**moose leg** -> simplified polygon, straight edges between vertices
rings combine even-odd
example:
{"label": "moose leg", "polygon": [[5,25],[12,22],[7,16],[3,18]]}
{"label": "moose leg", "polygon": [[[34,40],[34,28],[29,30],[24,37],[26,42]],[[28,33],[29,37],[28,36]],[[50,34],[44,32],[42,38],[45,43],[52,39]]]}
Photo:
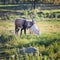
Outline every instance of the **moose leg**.
{"label": "moose leg", "polygon": [[15,26],[15,34],[18,35],[18,32],[19,30],[17,26]]}
{"label": "moose leg", "polygon": [[26,29],[24,29],[24,33],[26,36]]}
{"label": "moose leg", "polygon": [[21,38],[23,28],[22,28],[20,32],[20,36]]}

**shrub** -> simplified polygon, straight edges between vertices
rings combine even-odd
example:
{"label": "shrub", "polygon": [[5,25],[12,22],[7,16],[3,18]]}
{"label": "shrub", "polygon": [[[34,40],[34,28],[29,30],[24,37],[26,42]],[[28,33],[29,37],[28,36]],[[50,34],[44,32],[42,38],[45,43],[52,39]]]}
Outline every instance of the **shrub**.
{"label": "shrub", "polygon": [[60,18],[60,15],[58,15],[57,18]]}

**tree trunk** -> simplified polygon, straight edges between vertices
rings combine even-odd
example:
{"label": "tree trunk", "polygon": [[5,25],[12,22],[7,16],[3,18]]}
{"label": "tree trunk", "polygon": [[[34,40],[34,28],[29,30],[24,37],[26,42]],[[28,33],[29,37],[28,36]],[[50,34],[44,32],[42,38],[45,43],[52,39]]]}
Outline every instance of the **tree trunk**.
{"label": "tree trunk", "polygon": [[35,10],[35,0],[34,0],[33,7]]}

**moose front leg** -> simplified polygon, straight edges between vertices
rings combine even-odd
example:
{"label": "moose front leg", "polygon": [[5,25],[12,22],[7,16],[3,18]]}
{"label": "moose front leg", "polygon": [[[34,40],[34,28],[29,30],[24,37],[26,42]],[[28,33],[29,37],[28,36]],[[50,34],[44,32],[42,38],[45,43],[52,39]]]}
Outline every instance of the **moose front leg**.
{"label": "moose front leg", "polygon": [[26,36],[26,29],[24,29],[24,33]]}
{"label": "moose front leg", "polygon": [[22,33],[23,27],[20,32],[20,39],[22,35]]}

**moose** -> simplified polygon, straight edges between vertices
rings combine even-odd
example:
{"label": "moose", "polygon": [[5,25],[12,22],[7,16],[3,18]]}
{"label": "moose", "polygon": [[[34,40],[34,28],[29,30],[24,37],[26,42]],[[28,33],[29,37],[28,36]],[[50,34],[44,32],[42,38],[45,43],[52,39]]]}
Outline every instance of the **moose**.
{"label": "moose", "polygon": [[28,21],[25,19],[24,19],[18,18],[20,19],[16,19],[15,22],[15,34],[18,35],[18,32],[21,28],[20,34],[20,38],[22,34],[22,30],[24,30],[24,34],[26,34],[26,29],[30,28],[34,23],[33,19],[32,21]]}
{"label": "moose", "polygon": [[[20,38],[22,34],[22,30],[24,30],[24,34],[26,35],[26,29],[30,29],[30,31],[31,35],[33,31],[36,35],[37,33],[39,36],[39,31],[38,30],[35,26],[34,20],[32,18],[32,21],[28,21],[25,19],[18,18],[20,19],[16,19],[15,22],[15,34],[18,35],[18,31],[21,30],[20,33]],[[36,33],[35,32],[36,30]]]}

